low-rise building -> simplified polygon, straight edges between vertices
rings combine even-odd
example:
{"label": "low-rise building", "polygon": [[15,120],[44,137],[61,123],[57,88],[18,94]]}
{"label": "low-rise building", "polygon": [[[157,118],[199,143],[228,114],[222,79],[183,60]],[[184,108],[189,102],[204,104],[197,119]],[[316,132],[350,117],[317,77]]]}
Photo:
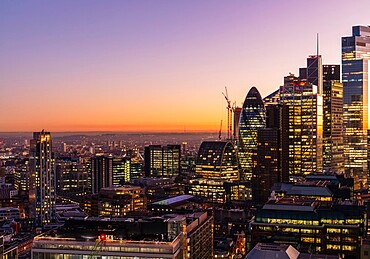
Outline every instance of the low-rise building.
{"label": "low-rise building", "polygon": [[89,218],[82,220],[67,220],[65,226],[54,231],[42,234],[34,238],[32,252],[32,258],[35,259],[47,258],[72,257],[76,259],[101,257],[106,258],[180,258],[209,259],[213,258],[213,244],[212,221],[213,218],[205,213],[195,213],[188,215],[182,215],[172,214],[160,217],[144,218],[137,219],[129,218]]}
{"label": "low-rise building", "polygon": [[281,198],[274,200],[270,200],[257,212],[254,220],[251,224],[251,241],[253,246],[259,242],[266,243],[287,243],[301,246],[299,251],[328,254],[332,254],[357,258],[360,253],[361,236],[364,236],[365,212],[364,208],[352,201],[326,203],[317,201],[317,199],[299,198]]}
{"label": "low-rise building", "polygon": [[104,216],[121,217],[126,216],[127,213],[131,211],[143,210],[146,209],[146,198],[144,193],[144,189],[138,186],[128,186],[116,187],[112,187],[102,188],[98,194],[94,194],[86,196],[81,206],[85,212],[91,216]]}

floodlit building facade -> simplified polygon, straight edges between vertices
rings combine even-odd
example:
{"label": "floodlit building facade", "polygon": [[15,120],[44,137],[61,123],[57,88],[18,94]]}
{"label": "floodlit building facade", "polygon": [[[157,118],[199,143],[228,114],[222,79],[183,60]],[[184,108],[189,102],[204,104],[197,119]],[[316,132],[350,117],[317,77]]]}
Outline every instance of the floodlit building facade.
{"label": "floodlit building facade", "polygon": [[342,71],[343,93],[344,123],[344,128],[345,132],[344,139],[345,165],[345,170],[347,175],[354,178],[355,182],[355,188],[357,189],[368,186],[367,149],[368,110],[368,79],[370,52],[370,26],[354,26],[352,29],[352,36],[342,37]]}
{"label": "floodlit building facade", "polygon": [[288,166],[289,176],[301,176],[322,171],[322,149],[323,127],[323,102],[322,95],[318,93],[318,87],[291,74],[284,78],[284,84],[280,89],[280,103],[288,107],[287,119],[288,125],[283,125],[289,135],[288,148],[289,155]]}

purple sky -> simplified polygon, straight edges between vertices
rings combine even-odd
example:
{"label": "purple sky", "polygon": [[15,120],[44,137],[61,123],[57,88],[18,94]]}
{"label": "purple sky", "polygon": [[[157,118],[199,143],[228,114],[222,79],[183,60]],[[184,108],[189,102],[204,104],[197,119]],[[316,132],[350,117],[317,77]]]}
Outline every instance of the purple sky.
{"label": "purple sky", "polygon": [[351,33],[351,25],[370,24],[370,1],[313,0],[309,1],[250,0],[238,1],[163,1],[94,1],[90,0],[36,1],[2,0],[0,4],[0,131],[32,131],[44,128],[51,131],[80,130],[167,130],[171,131],[194,130],[217,130],[221,119],[226,120],[225,101],[221,93],[227,85],[231,99],[241,105],[250,87],[256,86],[264,96],[277,89],[288,72],[297,73],[299,67],[305,66],[305,59],[310,54],[315,54],[316,33],[320,33],[320,49],[324,63],[340,63],[340,37]]}

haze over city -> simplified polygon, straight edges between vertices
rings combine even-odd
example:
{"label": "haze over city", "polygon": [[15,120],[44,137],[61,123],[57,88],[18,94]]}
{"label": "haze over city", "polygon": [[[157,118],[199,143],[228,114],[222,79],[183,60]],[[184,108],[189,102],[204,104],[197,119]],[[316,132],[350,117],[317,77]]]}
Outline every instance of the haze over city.
{"label": "haze over city", "polygon": [[0,8],[0,259],[125,258],[212,259],[216,258],[243,259],[285,258],[294,259],[370,259],[370,132],[369,121],[370,1],[223,0],[135,0],[69,0],[57,1],[35,0],[1,0]]}
{"label": "haze over city", "polygon": [[250,87],[257,86],[263,97],[282,85],[283,77],[290,72],[297,74],[297,68],[305,65],[305,57],[316,52],[316,33],[320,34],[320,51],[326,64],[340,64],[340,36],[351,34],[351,26],[355,24],[369,24],[370,1],[351,1],[351,10],[356,10],[356,15],[348,15],[348,1],[316,1],[113,1],[107,2],[95,1],[0,1],[0,34],[2,39],[0,43],[0,104],[1,114],[0,131],[32,131],[44,128],[53,131],[217,131],[221,120],[226,121],[225,101],[221,93],[228,87],[230,99],[241,105]]}

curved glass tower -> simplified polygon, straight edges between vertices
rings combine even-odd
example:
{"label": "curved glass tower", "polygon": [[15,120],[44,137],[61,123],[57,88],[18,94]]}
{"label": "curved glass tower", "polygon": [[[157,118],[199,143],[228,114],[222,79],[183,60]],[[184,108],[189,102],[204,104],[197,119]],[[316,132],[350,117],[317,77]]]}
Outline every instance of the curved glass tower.
{"label": "curved glass tower", "polygon": [[261,96],[256,87],[252,87],[248,93],[246,97],[243,105],[242,112],[240,117],[239,130],[239,136],[238,153],[239,163],[241,170],[241,180],[250,180],[252,176],[252,156],[255,151],[256,153],[257,145],[257,140],[258,128],[266,128],[266,121],[265,108]]}

